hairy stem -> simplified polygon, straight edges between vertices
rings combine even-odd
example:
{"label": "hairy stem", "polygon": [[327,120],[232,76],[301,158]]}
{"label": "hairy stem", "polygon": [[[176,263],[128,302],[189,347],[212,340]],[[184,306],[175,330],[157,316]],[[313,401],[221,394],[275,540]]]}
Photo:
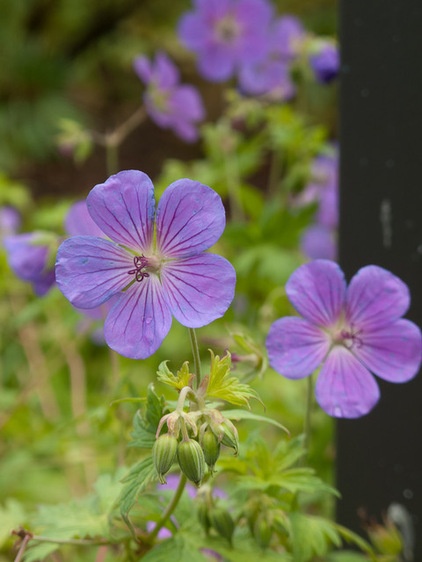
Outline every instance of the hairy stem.
{"label": "hairy stem", "polygon": [[178,486],[174,495],[171,501],[164,512],[162,516],[154,528],[148,536],[148,542],[152,542],[157,536],[159,532],[164,526],[174,511],[177,506],[185,488],[187,480],[186,476],[183,473],[180,478]]}
{"label": "hairy stem", "polygon": [[194,328],[189,328],[189,332],[192,350],[194,363],[194,369],[197,379],[197,386],[199,386],[201,379],[201,364],[199,348],[196,333]]}

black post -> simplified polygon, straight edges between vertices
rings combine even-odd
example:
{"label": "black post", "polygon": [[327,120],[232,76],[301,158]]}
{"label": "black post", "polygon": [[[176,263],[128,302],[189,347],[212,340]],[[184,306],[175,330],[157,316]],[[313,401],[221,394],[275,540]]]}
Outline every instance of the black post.
{"label": "black post", "polygon": [[[340,96],[340,264],[349,278],[362,266],[375,263],[391,271],[410,285],[412,304],[407,318],[422,326],[422,0],[342,0],[340,8],[340,37],[342,62]],[[409,547],[404,559],[411,560],[410,548],[415,562],[422,561],[422,373],[413,380],[403,385],[385,383],[379,380],[381,392],[380,402],[370,414],[357,420],[340,420],[337,425],[338,472],[336,481],[343,498],[338,502],[338,520],[356,531],[362,531],[360,514],[365,513],[381,522],[391,505],[396,505],[404,518],[402,525]]]}

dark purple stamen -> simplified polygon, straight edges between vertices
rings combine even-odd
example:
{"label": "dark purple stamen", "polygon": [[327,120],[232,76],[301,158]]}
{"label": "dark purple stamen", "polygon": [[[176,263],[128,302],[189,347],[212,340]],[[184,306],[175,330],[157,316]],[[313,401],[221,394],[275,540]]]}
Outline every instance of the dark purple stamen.
{"label": "dark purple stamen", "polygon": [[343,329],[341,332],[341,337],[344,341],[344,346],[351,350],[354,346],[360,348],[363,344],[362,340],[359,336],[362,332],[362,330],[355,330],[353,326],[351,326],[350,331]]}
{"label": "dark purple stamen", "polygon": [[143,256],[135,256],[133,260],[134,261],[135,269],[131,269],[128,273],[128,274],[135,275],[135,278],[137,282],[141,282],[145,277],[149,277],[149,273],[141,270],[148,266],[148,259]]}

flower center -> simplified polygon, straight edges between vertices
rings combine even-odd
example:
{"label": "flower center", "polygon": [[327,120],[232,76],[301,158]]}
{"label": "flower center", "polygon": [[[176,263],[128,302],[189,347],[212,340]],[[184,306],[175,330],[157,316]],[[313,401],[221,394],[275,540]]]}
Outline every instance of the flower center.
{"label": "flower center", "polygon": [[218,21],[215,27],[215,31],[218,39],[225,43],[232,43],[236,39],[239,34],[240,28],[238,23],[233,15],[229,14]]}
{"label": "flower center", "polygon": [[343,328],[339,331],[333,335],[333,343],[342,345],[350,350],[355,347],[360,348],[363,344],[361,337],[362,331],[355,328],[352,323],[349,327]]}
{"label": "flower center", "polygon": [[143,256],[134,256],[133,260],[135,268],[128,271],[128,275],[134,275],[137,282],[141,282],[145,277],[149,277],[149,273],[143,270],[149,265],[148,259]]}
{"label": "flower center", "polygon": [[165,91],[156,85],[154,84],[150,86],[149,91],[149,95],[151,102],[154,106],[156,110],[166,114],[169,108],[169,92]]}

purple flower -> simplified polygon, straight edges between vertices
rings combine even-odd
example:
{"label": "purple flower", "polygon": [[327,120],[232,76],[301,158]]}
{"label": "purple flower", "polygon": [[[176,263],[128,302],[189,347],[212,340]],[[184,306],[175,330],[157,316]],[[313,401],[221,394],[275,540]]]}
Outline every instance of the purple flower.
{"label": "purple flower", "polygon": [[0,239],[4,236],[15,234],[19,230],[21,223],[21,218],[19,213],[14,207],[10,206],[2,206],[0,209]]}
{"label": "purple flower", "polygon": [[363,416],[371,410],[379,399],[379,388],[371,373],[387,381],[398,383],[406,382],[416,375],[421,362],[421,332],[415,324],[401,317],[409,307],[410,297],[408,288],[401,280],[385,269],[372,265],[359,269],[347,288],[343,273],[336,263],[326,260],[316,260],[300,267],[292,275],[286,285],[286,292],[293,305],[302,317],[287,317],[279,319],[272,325],[266,342],[271,366],[287,378],[298,379],[308,376],[321,364],[321,368],[316,385],[316,398],[321,407],[333,417],[352,418]]}
{"label": "purple flower", "polygon": [[198,132],[196,126],[199,121],[203,120],[205,113],[201,98],[196,88],[190,85],[179,85],[180,78],[178,69],[164,53],[158,53],[153,63],[143,56],[137,57],[134,61],[134,69],[136,73],[146,86],[144,97],[145,108],[151,118],[159,127],[172,129],[181,139],[190,142],[195,141],[198,137]]}
{"label": "purple flower", "polygon": [[323,84],[327,84],[337,77],[339,71],[340,63],[339,51],[336,45],[330,42],[323,42],[318,47],[316,52],[310,54],[309,59],[310,65],[317,80]]}
{"label": "purple flower", "polygon": [[222,316],[226,311],[234,297],[235,273],[230,263],[220,256],[204,252],[220,238],[225,226],[225,212],[220,196],[207,186],[188,179],[181,179],[171,184],[165,191],[155,213],[154,188],[149,177],[142,172],[131,170],[112,175],[105,183],[95,186],[88,195],[87,204],[90,215],[102,232],[112,240],[89,236],[76,236],[65,240],[58,250],[56,273],[58,286],[73,305],[82,308],[95,308],[117,294],[117,299],[106,318],[104,332],[107,344],[120,354],[133,358],[146,358],[155,352],[169,331],[173,315],[182,325],[192,328],[203,326]]}
{"label": "purple flower", "polygon": [[284,15],[275,22],[274,25],[273,37],[274,37],[273,43],[282,57],[287,61],[293,60],[299,53],[306,36],[305,30],[301,22],[297,17],[290,15]]}
{"label": "purple flower", "polygon": [[57,240],[47,233],[37,232],[18,234],[5,237],[4,244],[7,254],[9,264],[16,276],[23,280],[31,283],[37,296],[44,296],[54,284],[55,280],[54,266],[49,265],[51,249],[51,244]]}
{"label": "purple flower", "polygon": [[206,79],[214,81],[223,81],[229,79],[241,63],[258,61],[267,51],[267,34],[272,15],[271,5],[265,0],[194,0],[195,10],[184,15],[179,24],[179,37],[186,47],[197,54],[199,71]]}
{"label": "purple flower", "polygon": [[335,260],[337,256],[337,247],[334,230],[331,229],[321,224],[313,224],[306,229],[301,236],[300,245],[301,249],[308,258],[313,259],[324,259]]}

